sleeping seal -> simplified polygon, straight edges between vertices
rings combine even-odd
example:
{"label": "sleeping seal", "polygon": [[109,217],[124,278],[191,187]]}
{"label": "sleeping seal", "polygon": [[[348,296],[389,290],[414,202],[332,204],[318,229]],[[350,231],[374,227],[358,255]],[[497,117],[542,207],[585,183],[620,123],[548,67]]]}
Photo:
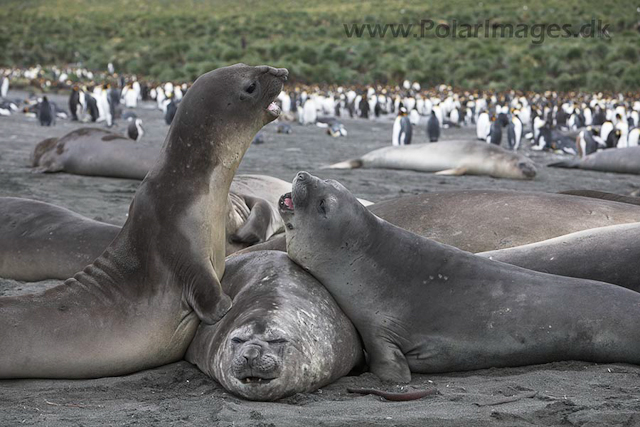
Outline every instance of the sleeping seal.
{"label": "sleeping seal", "polygon": [[549,164],[548,167],[575,168],[588,170],[632,174],[640,174],[640,145],[632,147],[609,149],[593,153],[581,158],[577,158],[570,160]]}
{"label": "sleeping seal", "polygon": [[214,325],[201,324],[184,358],[221,383],[228,391],[247,399],[265,401],[275,400],[301,392],[313,391],[349,373],[364,358],[359,337],[353,325],[340,309],[324,287],[290,260],[284,252],[263,251],[227,259],[222,288],[233,299],[233,306],[220,322]]}
{"label": "sleeping seal", "polygon": [[39,294],[0,298],[0,378],[87,378],[121,375],[177,361],[183,357],[200,321],[210,324],[217,322],[231,307],[231,299],[222,292],[219,279],[224,273],[226,199],[234,174],[253,137],[261,127],[277,118],[279,109],[273,102],[282,89],[288,71],[265,66],[253,67],[239,64],[212,71],[198,78],[185,97],[167,136],[161,155],[138,189],[129,210],[129,216],[121,231],[100,257],[65,283]]}
{"label": "sleeping seal", "polygon": [[384,147],[370,152],[359,158],[331,165],[326,167],[330,169],[377,168],[400,169],[414,170],[424,172],[433,172],[443,175],[486,175],[498,178],[523,179],[533,179],[536,175],[536,166],[532,161],[523,155],[506,150],[498,146],[472,141],[461,141],[447,141],[399,146]]}
{"label": "sleeping seal", "polygon": [[422,237],[395,226],[377,217],[360,204],[343,186],[333,180],[323,181],[301,171],[294,180],[292,192],[281,197],[280,209],[285,223],[288,253],[291,259],[309,272],[325,286],[359,331],[369,358],[370,370],[384,381],[409,382],[412,373],[433,373],[536,364],[565,360],[580,360],[602,363],[615,362],[640,364],[640,294],[611,284],[546,274],[486,259]]}

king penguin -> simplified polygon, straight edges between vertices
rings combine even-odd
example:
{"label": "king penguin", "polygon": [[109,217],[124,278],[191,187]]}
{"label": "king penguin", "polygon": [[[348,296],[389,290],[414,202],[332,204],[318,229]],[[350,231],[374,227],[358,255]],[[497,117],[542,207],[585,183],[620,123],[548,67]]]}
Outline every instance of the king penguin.
{"label": "king penguin", "polygon": [[427,134],[430,142],[437,142],[440,136],[440,124],[438,119],[436,116],[435,111],[432,110],[429,118],[427,124]]}
{"label": "king penguin", "polygon": [[408,116],[407,115],[407,111],[403,106],[400,111],[394,123],[393,129],[392,140],[392,145],[397,146],[404,145],[408,145],[411,143],[412,133],[412,126]]}

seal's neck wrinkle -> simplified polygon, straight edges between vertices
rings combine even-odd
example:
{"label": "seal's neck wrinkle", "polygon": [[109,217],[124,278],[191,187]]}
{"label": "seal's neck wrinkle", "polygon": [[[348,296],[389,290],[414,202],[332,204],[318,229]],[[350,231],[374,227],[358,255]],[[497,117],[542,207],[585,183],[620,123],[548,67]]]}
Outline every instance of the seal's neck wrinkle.
{"label": "seal's neck wrinkle", "polygon": [[190,118],[179,115],[172,125],[166,140],[160,159],[148,176],[165,176],[169,175],[171,179],[189,180],[195,186],[201,186],[208,187],[210,183],[215,183],[216,187],[223,191],[227,191],[233,177],[256,131],[252,132],[253,126],[243,126],[227,123],[223,124],[219,123],[219,119],[210,116],[205,125],[192,126]]}

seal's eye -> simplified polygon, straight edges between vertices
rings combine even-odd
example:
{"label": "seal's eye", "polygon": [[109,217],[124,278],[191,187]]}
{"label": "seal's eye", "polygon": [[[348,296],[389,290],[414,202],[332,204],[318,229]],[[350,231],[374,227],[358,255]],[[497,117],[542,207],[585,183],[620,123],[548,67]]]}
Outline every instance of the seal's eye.
{"label": "seal's eye", "polygon": [[268,341],[269,344],[283,344],[288,342],[288,340],[281,338],[282,339],[277,339]]}
{"label": "seal's eye", "polygon": [[242,344],[246,342],[246,340],[242,340],[241,338],[235,337],[231,339],[232,342],[236,344]]}
{"label": "seal's eye", "polygon": [[251,94],[252,93],[255,91],[256,87],[257,86],[255,82],[250,85],[250,86],[245,89],[246,92]]}

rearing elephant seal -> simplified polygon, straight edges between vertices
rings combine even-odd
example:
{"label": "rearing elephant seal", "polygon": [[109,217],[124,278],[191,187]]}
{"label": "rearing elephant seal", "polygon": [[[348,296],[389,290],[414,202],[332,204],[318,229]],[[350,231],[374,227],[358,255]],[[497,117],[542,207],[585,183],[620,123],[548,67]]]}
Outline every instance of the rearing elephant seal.
{"label": "rearing elephant seal", "polygon": [[464,141],[460,140],[386,147],[372,151],[359,158],[331,165],[326,168],[333,169],[374,168],[403,169],[425,172],[435,172],[442,175],[487,175],[497,178],[526,179],[534,179],[537,170],[533,161],[521,154],[505,150],[498,146],[474,141]]}
{"label": "rearing elephant seal", "polygon": [[640,363],[640,294],[617,286],[599,282],[545,274],[486,259],[416,235],[380,219],[359,204],[353,195],[336,181],[322,181],[302,171],[294,180],[292,193],[282,196],[280,209],[285,222],[288,255],[324,285],[359,331],[369,358],[371,371],[385,381],[408,382],[412,372],[432,373],[544,363],[563,360],[582,360],[602,363],[613,362]]}
{"label": "rearing elephant seal", "polygon": [[278,117],[279,109],[273,102],[283,87],[288,71],[265,66],[253,67],[239,64],[212,71],[198,78],[183,100],[167,136],[160,158],[141,184],[130,207],[128,219],[121,232],[97,260],[62,285],[36,295],[0,298],[0,378],[85,378],[121,375],[179,360],[183,357],[200,321],[210,324],[217,322],[231,307],[231,299],[222,292],[219,279],[224,272],[226,198],[235,172],[253,137],[260,128]]}
{"label": "rearing elephant seal", "polygon": [[284,252],[263,251],[227,259],[225,275],[222,281],[223,290],[233,299],[233,308],[215,325],[201,324],[185,358],[223,385],[229,391],[246,399],[266,401],[276,400],[296,393],[313,391],[345,375],[363,360],[363,355],[359,337],[353,325],[340,309],[326,289],[311,276],[290,260]]}

